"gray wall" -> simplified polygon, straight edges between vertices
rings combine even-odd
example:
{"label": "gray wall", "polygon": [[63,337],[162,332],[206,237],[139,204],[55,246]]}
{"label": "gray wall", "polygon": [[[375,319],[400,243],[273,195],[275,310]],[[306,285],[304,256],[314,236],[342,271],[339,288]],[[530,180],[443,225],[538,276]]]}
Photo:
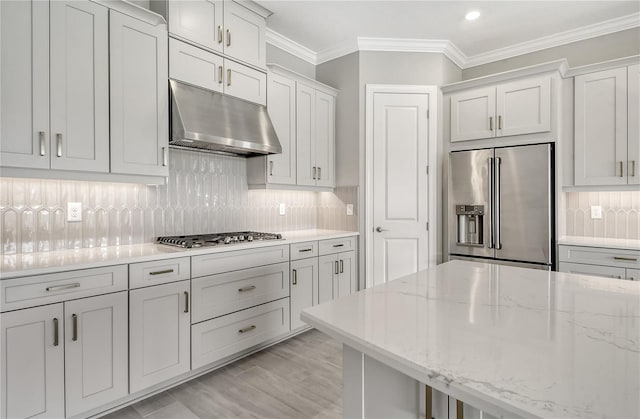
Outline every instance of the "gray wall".
{"label": "gray wall", "polygon": [[267,44],[266,49],[266,55],[267,63],[271,63],[276,64],[291,70],[307,77],[314,79],[316,78],[316,66],[285,51],[270,44]]}
{"label": "gray wall", "polygon": [[570,68],[640,54],[640,28],[631,29],[547,49],[466,69],[461,72],[464,80],[470,79],[519,68],[537,64],[567,58]]}

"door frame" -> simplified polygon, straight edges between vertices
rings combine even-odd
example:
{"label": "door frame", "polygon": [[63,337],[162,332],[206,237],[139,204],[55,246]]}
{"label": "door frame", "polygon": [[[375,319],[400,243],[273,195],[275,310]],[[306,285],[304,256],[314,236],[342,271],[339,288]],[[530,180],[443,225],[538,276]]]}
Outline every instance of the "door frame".
{"label": "door frame", "polygon": [[428,190],[427,203],[427,221],[429,225],[428,244],[429,253],[428,258],[428,267],[436,266],[438,253],[437,202],[437,143],[438,139],[437,132],[439,114],[437,106],[438,102],[438,87],[424,85],[365,84],[365,159],[364,163],[365,169],[365,194],[364,198],[365,208],[364,214],[365,220],[364,224],[365,228],[364,235],[365,247],[364,282],[359,289],[368,288],[373,286],[372,278],[366,274],[373,271],[373,233],[373,217],[373,129],[374,125],[373,116],[374,95],[378,93],[428,94],[429,117],[427,124],[428,142],[427,146],[429,171],[427,179]]}

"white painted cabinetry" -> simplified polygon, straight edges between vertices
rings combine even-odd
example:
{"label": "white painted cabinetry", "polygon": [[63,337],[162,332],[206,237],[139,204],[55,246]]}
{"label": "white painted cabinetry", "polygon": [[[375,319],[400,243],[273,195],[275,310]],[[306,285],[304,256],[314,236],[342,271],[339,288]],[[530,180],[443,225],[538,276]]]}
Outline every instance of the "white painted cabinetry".
{"label": "white painted cabinetry", "polygon": [[343,297],[352,294],[358,290],[356,245],[356,237],[349,237],[344,239],[324,240],[319,242],[319,265],[318,270],[319,274],[318,285],[318,302],[320,303]]}
{"label": "white painted cabinetry", "polygon": [[300,314],[303,309],[318,304],[318,256],[309,258],[291,261],[290,283],[291,317],[291,331],[308,325],[300,320]]}
{"label": "white painted cabinetry", "polygon": [[484,87],[461,91],[450,96],[451,104],[450,142],[453,142],[545,132],[551,131],[551,76],[531,78],[525,78],[493,86]]}
{"label": "white painted cabinetry", "polygon": [[[223,0],[197,0],[195,1],[167,1],[165,5],[164,2],[154,2],[150,5],[153,9],[164,15],[167,20],[170,33],[205,48],[222,53],[224,42],[223,21],[224,17],[223,4]],[[162,6],[161,10],[156,9],[158,5]]]}
{"label": "white painted cabinetry", "polygon": [[168,135],[167,34],[165,25],[153,25],[113,10],[110,10],[110,47],[111,107],[111,172],[116,173],[161,176],[168,176]]}
{"label": "white painted cabinetry", "polygon": [[245,7],[246,2],[236,2],[232,0],[225,0],[224,5],[224,20],[225,30],[224,53],[241,61],[259,67],[264,68],[266,64],[266,16],[262,16]]}
{"label": "white painted cabinetry", "polygon": [[130,321],[129,326],[130,392],[133,393],[188,372],[190,367],[190,280],[177,282],[132,290],[129,294],[129,305]]}
{"label": "white painted cabinetry", "polygon": [[628,128],[627,132],[628,138],[627,148],[628,152],[627,181],[628,185],[640,185],[640,64],[627,66],[628,78]]}
{"label": "white painted cabinetry", "polygon": [[[267,183],[296,185],[296,85],[294,80],[270,72],[268,76],[267,102],[268,112],[279,140],[282,147],[282,153],[267,156],[266,181]],[[255,159],[265,160],[259,157]]]}
{"label": "white painted cabinetry", "polygon": [[617,279],[639,280],[640,260],[640,251],[635,250],[563,245],[559,245],[559,271],[564,272],[591,275],[607,277]]}

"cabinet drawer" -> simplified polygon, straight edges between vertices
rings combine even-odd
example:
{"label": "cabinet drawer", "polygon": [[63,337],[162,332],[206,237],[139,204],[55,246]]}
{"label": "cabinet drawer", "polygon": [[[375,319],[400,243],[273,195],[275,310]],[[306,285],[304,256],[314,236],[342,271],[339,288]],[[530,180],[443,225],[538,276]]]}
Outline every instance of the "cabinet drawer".
{"label": "cabinet drawer", "polygon": [[559,245],[559,261],[564,262],[579,263],[617,267],[626,268],[640,268],[640,251],[590,247],[578,246],[571,246]]}
{"label": "cabinet drawer", "polygon": [[318,241],[311,241],[307,242],[292,244],[290,246],[290,260],[297,260],[312,257],[318,257]]}
{"label": "cabinet drawer", "polygon": [[289,332],[289,297],[197,324],[192,326],[192,369],[196,369],[277,337]]}
{"label": "cabinet drawer", "polygon": [[289,296],[289,262],[282,263],[198,278],[192,281],[192,322],[196,323],[271,301]]}
{"label": "cabinet drawer", "polygon": [[348,237],[339,239],[323,240],[319,242],[319,256],[330,254],[349,251],[356,250],[356,236],[351,236],[353,237]]}
{"label": "cabinet drawer", "polygon": [[281,245],[279,246],[273,246],[263,247],[256,249],[217,253],[192,257],[192,276],[193,278],[220,273],[227,272],[259,266],[289,261],[289,245]]}
{"label": "cabinet drawer", "polygon": [[183,280],[190,279],[190,257],[176,258],[164,260],[131,264],[129,266],[129,288],[132,289],[172,282]]}
{"label": "cabinet drawer", "polygon": [[559,271],[568,273],[588,275],[598,276],[616,279],[625,279],[625,268],[614,267],[584,264],[561,262],[559,264]]}
{"label": "cabinet drawer", "polygon": [[33,276],[0,281],[2,293],[0,311],[6,311],[35,306],[120,291],[127,290],[127,265],[119,265],[106,267]]}
{"label": "cabinet drawer", "polygon": [[626,279],[629,280],[640,281],[640,269],[626,269]]}

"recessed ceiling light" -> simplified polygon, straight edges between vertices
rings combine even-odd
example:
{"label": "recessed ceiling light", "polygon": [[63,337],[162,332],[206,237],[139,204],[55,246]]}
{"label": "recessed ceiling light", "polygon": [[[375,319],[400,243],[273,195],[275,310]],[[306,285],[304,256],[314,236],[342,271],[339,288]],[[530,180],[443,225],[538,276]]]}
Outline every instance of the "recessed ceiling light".
{"label": "recessed ceiling light", "polygon": [[468,12],[465,16],[465,18],[470,21],[476,20],[480,15],[480,12],[476,10]]}

